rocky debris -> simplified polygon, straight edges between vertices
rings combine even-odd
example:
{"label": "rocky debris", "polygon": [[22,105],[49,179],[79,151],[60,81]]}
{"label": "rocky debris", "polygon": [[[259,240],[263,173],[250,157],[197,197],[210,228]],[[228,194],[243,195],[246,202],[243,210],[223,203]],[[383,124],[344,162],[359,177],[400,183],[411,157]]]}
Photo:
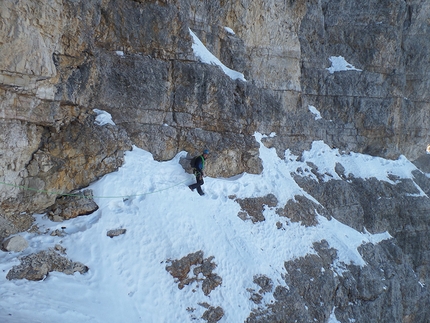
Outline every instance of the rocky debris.
{"label": "rocky debris", "polygon": [[206,277],[203,279],[202,286],[202,290],[204,294],[204,295],[208,296],[213,289],[214,291],[214,289],[222,284],[222,279],[219,275],[210,273],[206,275],[204,274],[202,274]]}
{"label": "rocky debris", "polygon": [[186,285],[180,282],[186,281],[189,273],[191,269],[191,266],[201,265],[203,261],[203,251],[197,251],[199,252],[192,253],[178,260],[168,260],[172,265],[166,266],[166,270],[175,278],[179,281],[179,288],[182,289]]}
{"label": "rocky debris", "polygon": [[57,230],[53,230],[50,234],[50,236],[54,236],[63,237],[66,235],[63,229],[59,230],[61,229],[55,229]]}
{"label": "rocky debris", "polygon": [[126,233],[126,229],[120,228],[121,229],[116,229],[110,230],[107,232],[107,236],[111,238],[121,235],[125,234]]}
{"label": "rocky debris", "polygon": [[294,178],[298,185],[315,198],[322,206],[316,209],[320,214],[326,216],[329,220],[331,215],[339,221],[348,225],[361,232],[363,232],[364,222],[364,213],[363,206],[360,201],[360,192],[351,184],[352,176],[345,180],[317,181],[307,176],[298,175],[296,174]]}
{"label": "rocky debris", "polygon": [[265,220],[263,213],[265,206],[272,207],[276,207],[278,203],[277,197],[272,194],[267,195],[262,197],[252,198],[248,198],[240,199],[233,196],[231,198],[238,202],[241,207],[242,211],[238,215],[242,220],[251,219],[253,223],[260,222]]}
{"label": "rocky debris", "polygon": [[285,230],[284,226],[283,228],[283,223],[279,221],[277,221],[276,224],[277,229],[279,230],[280,229]]}
{"label": "rocky debris", "polygon": [[27,232],[32,233],[41,234],[41,232],[38,225],[35,222],[27,231]]}
{"label": "rocky debris", "polygon": [[66,248],[65,248],[59,244],[56,244],[54,247],[54,249],[60,253],[61,254],[65,255],[66,253]]}
{"label": "rocky debris", "polygon": [[[310,200],[304,196],[296,195],[293,200],[289,200],[285,206],[285,207],[277,209],[276,213],[280,216],[287,217],[293,222],[299,222],[303,225],[307,227],[311,226],[315,226],[318,224],[317,215],[325,215],[329,220],[331,217],[325,209],[321,206]],[[278,226],[279,229],[283,226]]]}
{"label": "rocky debris", "polygon": [[[334,280],[336,276],[331,269],[332,262],[337,255],[335,249],[329,249],[327,242],[322,242],[313,244],[320,252],[316,255],[309,255],[294,261],[290,261],[285,263],[286,274],[281,276],[285,280],[285,284],[278,285],[275,287],[268,284],[267,278],[254,279],[254,282],[260,284],[264,287],[260,291],[273,292],[273,297],[275,301],[273,303],[260,305],[257,309],[252,312],[245,322],[250,323],[301,322],[326,322],[330,314],[330,310],[333,306],[333,299],[330,295],[335,287]],[[332,257],[321,257],[318,255],[326,253],[332,255]],[[314,306],[319,309],[314,311]],[[306,302],[309,298],[309,304]]]}
{"label": "rocky debris", "polygon": [[247,291],[251,293],[251,295],[250,300],[254,302],[256,304],[261,304],[262,299],[264,294],[269,293],[273,291],[273,284],[272,280],[268,277],[264,275],[255,275],[254,278],[253,282],[261,288],[257,291],[251,288],[248,288]]}
{"label": "rocky debris", "polygon": [[[166,265],[166,270],[174,277],[179,289],[183,289],[187,285],[197,282],[202,282],[202,288],[203,292],[206,296],[218,286],[222,284],[222,278],[213,272],[217,265],[212,261],[215,257],[204,258],[202,250],[197,252],[192,253],[178,260],[167,260],[172,264],[167,266]],[[192,269],[192,274],[190,278],[189,276]]]}
{"label": "rocky debris", "polygon": [[256,293],[254,289],[248,288],[247,291],[251,293],[250,300],[256,304],[261,304],[262,302],[263,296],[261,294],[257,293]]}
{"label": "rocky debris", "polygon": [[[3,213],[2,214],[0,210],[0,241],[12,235],[17,233],[22,232],[31,227],[34,222],[34,219],[32,215],[26,212],[12,213],[13,214]],[[10,200],[8,202],[4,200],[0,202],[1,203],[9,203],[14,204],[14,202]],[[11,206],[14,207],[16,206]]]}
{"label": "rocky debris", "polygon": [[26,239],[21,236],[17,235],[9,238],[3,241],[2,245],[2,249],[9,252],[20,252],[24,250],[28,247],[28,243]]}
{"label": "rocky debris", "polygon": [[54,205],[50,207],[47,211],[48,216],[51,220],[56,222],[60,222],[74,218],[78,216],[87,215],[92,213],[98,209],[98,205],[94,202],[92,190],[85,190],[82,192],[71,193],[70,195],[63,196],[57,199]]}
{"label": "rocky debris", "polygon": [[260,287],[259,293],[263,293],[262,294],[270,292],[273,290],[273,281],[268,277],[264,275],[256,275],[252,281]]}
{"label": "rocky debris", "polygon": [[209,323],[215,323],[221,320],[221,319],[224,315],[224,310],[219,306],[215,307],[211,306],[205,307],[208,309],[203,313],[202,318],[202,319],[206,320]]}
{"label": "rocky debris", "polygon": [[83,274],[87,272],[90,268],[79,262],[74,262],[57,253],[53,248],[48,250],[43,251],[20,258],[21,264],[13,267],[8,273],[6,277],[8,280],[19,279],[25,279],[33,281],[44,280],[49,273],[49,272],[56,271],[64,273],[68,275],[72,275],[76,272]]}

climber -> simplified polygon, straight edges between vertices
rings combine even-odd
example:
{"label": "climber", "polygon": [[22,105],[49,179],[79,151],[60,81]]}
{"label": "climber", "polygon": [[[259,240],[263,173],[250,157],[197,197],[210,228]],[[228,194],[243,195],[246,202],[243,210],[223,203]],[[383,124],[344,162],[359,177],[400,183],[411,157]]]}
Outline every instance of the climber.
{"label": "climber", "polygon": [[191,190],[197,189],[197,191],[200,195],[204,195],[204,193],[201,188],[201,187],[204,183],[203,179],[204,173],[205,162],[209,155],[209,150],[205,149],[202,155],[193,158],[191,162],[191,166],[193,167],[193,172],[196,177],[196,183],[188,186]]}

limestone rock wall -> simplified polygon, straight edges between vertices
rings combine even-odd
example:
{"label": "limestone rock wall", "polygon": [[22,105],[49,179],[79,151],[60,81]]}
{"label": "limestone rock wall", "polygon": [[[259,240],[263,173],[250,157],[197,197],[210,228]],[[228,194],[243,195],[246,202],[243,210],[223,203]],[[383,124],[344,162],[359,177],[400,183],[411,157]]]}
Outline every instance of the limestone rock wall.
{"label": "limestone rock wall", "polygon": [[[428,22],[421,17],[429,13],[429,4],[425,1],[366,1],[368,2],[334,0],[307,4],[308,10],[301,24],[300,39],[302,50],[302,91],[304,106],[309,104],[315,106],[321,112],[323,119],[320,123],[321,137],[326,141],[339,148],[392,158],[402,154],[413,160],[424,154],[429,139],[429,112],[427,84],[428,66],[425,62],[430,52],[430,46],[426,38],[430,30]],[[362,72],[342,72],[329,74],[325,68],[329,67],[328,56],[342,56]]]}
{"label": "limestone rock wall", "polygon": [[[94,108],[104,109],[112,114],[118,130],[135,144],[152,152],[157,159],[169,159],[182,149],[194,154],[206,146],[216,153],[209,174],[227,176],[243,172],[259,172],[261,168],[252,134],[256,131],[267,133],[276,132],[278,136],[270,142],[282,156],[287,148],[298,154],[314,140],[322,139],[329,144],[346,151],[357,151],[393,158],[403,154],[414,160],[423,154],[429,136],[428,95],[426,91],[426,59],[430,49],[426,41],[429,29],[425,18],[430,6],[424,1],[372,1],[365,5],[358,1],[216,1],[134,1],[130,0],[54,1],[43,2],[22,0],[17,2],[6,1],[1,11],[0,80],[0,113],[3,129],[19,142],[29,127],[47,135],[53,129],[59,133],[77,118],[82,122]],[[192,52],[189,28],[193,30],[211,51],[227,65],[243,73],[248,81],[233,81],[216,67],[198,63]],[[31,135],[32,145],[25,144],[24,150],[10,151],[11,141],[2,141],[3,156],[10,154],[22,159],[17,171],[5,174],[9,183],[22,184],[27,176],[24,169],[45,138]],[[362,70],[330,74],[328,57],[340,55]],[[317,121],[307,108],[311,104],[320,111],[323,118]],[[72,189],[65,184],[43,183],[44,188]],[[119,143],[119,150],[130,148]],[[3,164],[13,164],[9,157]]]}
{"label": "limestone rock wall", "polygon": [[[94,42],[94,27],[100,18],[100,3],[92,2],[73,3],[66,1],[4,1],[1,6],[0,17],[0,114],[1,135],[0,152],[2,166],[0,176],[2,184],[0,191],[0,236],[3,237],[27,229],[32,223],[32,213],[41,211],[55,201],[56,196],[53,192],[67,193],[74,189],[84,187],[99,177],[114,170],[123,162],[123,151],[131,148],[131,142],[123,128],[108,126],[98,126],[94,124],[95,116],[89,103],[93,94],[91,87],[96,81],[90,71],[92,56],[90,52]],[[19,187],[28,187],[33,190],[25,190]]]}
{"label": "limestone rock wall", "polygon": [[[390,158],[403,154],[423,169],[429,166],[424,152],[430,140],[429,74],[430,38],[430,4],[424,0],[310,0],[229,1],[209,0],[47,0],[4,0],[0,8],[0,143],[0,238],[27,229],[32,223],[32,213],[43,211],[55,202],[56,192],[67,192],[84,187],[101,176],[118,168],[123,163],[123,153],[134,145],[148,150],[159,160],[170,159],[182,149],[196,155],[205,147],[213,151],[207,174],[214,176],[229,176],[243,172],[258,173],[262,168],[253,132],[276,133],[277,137],[265,139],[265,144],[276,148],[281,158],[287,148],[298,155],[317,139],[346,152],[352,151]],[[394,269],[401,272],[411,266],[424,282],[428,282],[428,247],[416,250],[429,234],[425,220],[415,224],[416,218],[424,220],[429,208],[428,204],[399,193],[407,186],[387,187],[383,183],[361,182],[312,183],[296,178],[311,194],[326,202],[325,206],[335,218],[359,230],[366,228],[374,232],[389,230],[405,254],[405,267]],[[227,66],[244,74],[247,81],[233,80],[215,66],[201,63],[194,57],[189,29],[197,35],[211,52]],[[361,71],[328,72],[330,56],[341,56]],[[95,108],[110,112],[116,125],[95,125]],[[248,318],[270,321],[272,313],[282,315],[283,302],[277,302],[271,311],[258,313]],[[348,294],[348,283],[330,276],[331,285]],[[398,204],[388,199],[367,201],[374,192],[384,196],[397,196]],[[417,180],[423,188],[428,187],[428,177],[417,172]],[[284,301],[290,297],[278,288],[275,299]],[[408,318],[418,300],[414,299],[405,309]],[[320,120],[308,109],[312,105],[322,114]],[[346,306],[338,315],[352,316],[351,309]],[[296,263],[285,266],[307,266],[306,259]],[[391,259],[383,247],[376,251]],[[340,190],[346,193],[342,198],[332,194]],[[21,186],[37,190],[23,190]]]}

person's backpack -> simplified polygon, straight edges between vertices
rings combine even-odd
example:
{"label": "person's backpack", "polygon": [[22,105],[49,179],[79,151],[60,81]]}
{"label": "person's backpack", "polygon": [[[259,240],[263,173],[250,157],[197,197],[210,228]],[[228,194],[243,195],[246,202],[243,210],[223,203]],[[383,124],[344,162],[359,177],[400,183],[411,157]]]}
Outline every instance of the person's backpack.
{"label": "person's backpack", "polygon": [[190,166],[193,168],[197,168],[196,167],[197,158],[200,156],[195,156],[197,157],[193,157],[190,162]]}

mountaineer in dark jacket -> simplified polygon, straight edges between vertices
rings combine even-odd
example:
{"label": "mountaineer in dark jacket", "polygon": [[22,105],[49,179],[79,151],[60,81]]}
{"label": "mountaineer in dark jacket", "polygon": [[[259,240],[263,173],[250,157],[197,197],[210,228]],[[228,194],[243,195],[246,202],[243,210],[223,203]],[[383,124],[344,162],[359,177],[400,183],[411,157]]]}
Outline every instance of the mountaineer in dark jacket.
{"label": "mountaineer in dark jacket", "polygon": [[188,186],[193,192],[195,188],[197,191],[200,195],[204,195],[204,193],[201,188],[201,187],[204,183],[203,179],[204,173],[205,162],[208,157],[209,153],[209,150],[205,149],[202,155],[193,158],[193,172],[196,177],[196,183]]}

